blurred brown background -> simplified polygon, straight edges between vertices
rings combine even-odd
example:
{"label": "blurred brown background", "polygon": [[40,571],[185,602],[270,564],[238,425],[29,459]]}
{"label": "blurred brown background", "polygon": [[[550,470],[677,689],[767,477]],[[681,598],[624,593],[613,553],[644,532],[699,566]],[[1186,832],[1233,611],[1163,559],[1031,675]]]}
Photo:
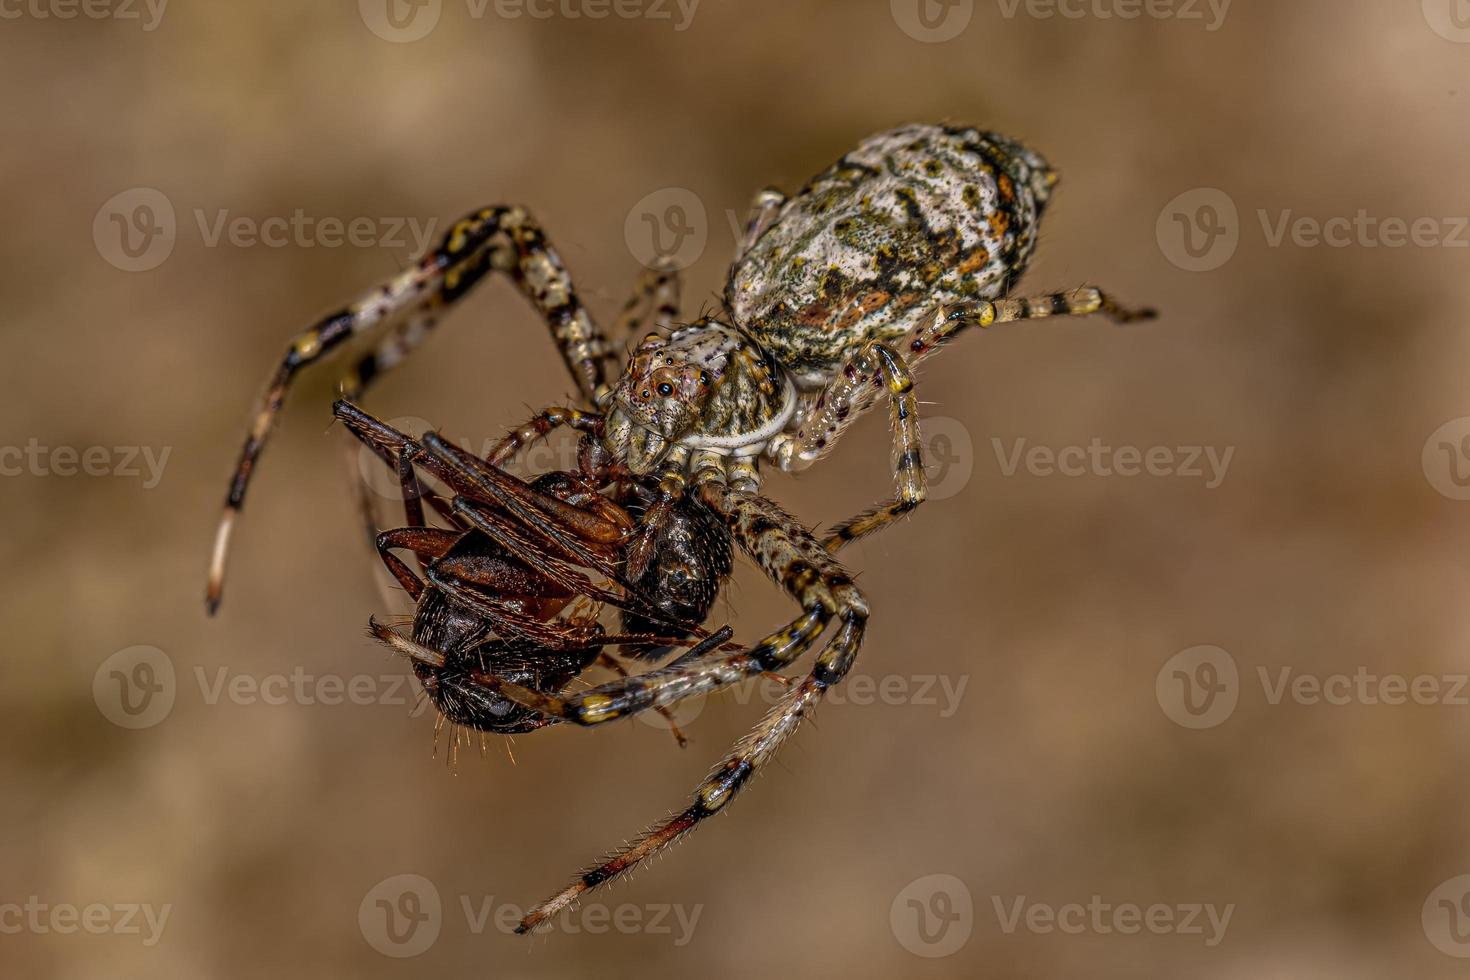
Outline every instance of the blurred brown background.
{"label": "blurred brown background", "polygon": [[[1137,5],[1128,0],[768,3],[428,2],[96,4],[27,0],[0,19],[3,390],[4,619],[0,970],[13,977],[1121,976],[1334,978],[1463,976],[1470,945],[1466,644],[1465,360],[1469,11],[1461,0]],[[461,749],[455,764],[400,680],[408,671],[362,634],[383,603],[345,488],[341,434],[327,426],[334,370],[313,372],[296,391],[252,490],[220,618],[202,612],[203,564],[252,398],[292,331],[410,261],[408,228],[501,200],[532,206],[606,325],[635,279],[643,217],[692,198],[688,306],[715,295],[734,244],[727,217],[767,183],[793,189],[866,134],[907,120],[973,122],[1027,139],[1064,173],[1027,290],[1100,284],[1164,317],[1126,331],[1092,320],[1013,327],[964,338],[920,376],[940,499],[850,555],[876,611],[854,681],[731,811],[629,881],[602,890],[549,938],[508,936],[504,920],[676,804],[763,709],[758,687],[714,698],[689,724],[690,748],[638,721]],[[421,353],[368,397],[380,415],[419,417],[477,445],[570,389],[539,322],[500,281],[476,294]],[[831,522],[889,493],[887,431],[876,412],[818,469],[766,483],[771,495],[810,523]],[[1222,479],[1008,466],[1021,439],[1029,447],[1163,447],[1176,468],[1198,447],[1232,454]],[[751,639],[790,618],[793,606],[746,564],[717,614]],[[333,246],[330,228],[287,229],[296,215],[367,223],[369,242]],[[1296,220],[1350,219],[1317,245]],[[228,230],[238,228],[286,231],[279,248]],[[1419,233],[1394,248],[1393,220]]]}

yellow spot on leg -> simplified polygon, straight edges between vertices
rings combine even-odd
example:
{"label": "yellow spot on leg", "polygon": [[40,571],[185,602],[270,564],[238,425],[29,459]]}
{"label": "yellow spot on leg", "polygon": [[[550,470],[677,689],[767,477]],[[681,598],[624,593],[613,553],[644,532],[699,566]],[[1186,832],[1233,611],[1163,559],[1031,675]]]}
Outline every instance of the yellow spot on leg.
{"label": "yellow spot on leg", "polygon": [[618,709],[612,706],[612,699],[605,695],[592,695],[582,700],[579,712],[581,719],[589,723],[599,723],[617,717],[619,713]]}
{"label": "yellow spot on leg", "polygon": [[293,345],[293,349],[297,356],[304,359],[313,357],[320,351],[320,336],[317,332],[313,331],[297,338]]}

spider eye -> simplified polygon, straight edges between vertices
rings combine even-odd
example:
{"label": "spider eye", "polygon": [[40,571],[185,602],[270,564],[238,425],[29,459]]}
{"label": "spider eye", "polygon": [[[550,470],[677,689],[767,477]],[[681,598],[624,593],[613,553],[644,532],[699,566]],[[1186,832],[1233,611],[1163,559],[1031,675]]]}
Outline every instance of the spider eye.
{"label": "spider eye", "polygon": [[700,384],[707,387],[709,383],[709,374],[705,371],[701,371],[699,377]]}
{"label": "spider eye", "polygon": [[641,398],[648,399],[650,396],[650,390],[644,389],[641,393]]}
{"label": "spider eye", "polygon": [[667,397],[673,394],[673,387],[669,382],[665,382],[658,385],[657,392],[662,396]]}

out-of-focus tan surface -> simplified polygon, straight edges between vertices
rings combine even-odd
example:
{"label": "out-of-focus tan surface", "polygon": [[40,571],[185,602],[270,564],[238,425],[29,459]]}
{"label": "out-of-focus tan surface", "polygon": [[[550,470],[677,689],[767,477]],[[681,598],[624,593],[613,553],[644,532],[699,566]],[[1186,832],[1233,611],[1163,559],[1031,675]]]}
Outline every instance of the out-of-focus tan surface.
{"label": "out-of-focus tan surface", "polygon": [[[1462,976],[1470,931],[1466,705],[1469,504],[1444,495],[1464,428],[1432,432],[1469,412],[1464,174],[1470,162],[1470,45],[1455,41],[1454,3],[1237,2],[1223,20],[1100,17],[1130,4],[1071,4],[1080,20],[1001,0],[916,11],[912,2],[699,3],[692,14],[649,0],[639,18],[567,16],[605,8],[570,0],[538,19],[516,4],[400,6],[395,29],[379,3],[195,3],[97,20],[56,0],[35,0],[0,19],[3,398],[0,444],[36,452],[0,457],[5,530],[0,970],[13,977],[517,977],[768,976],[1345,978]],[[547,732],[446,759],[392,659],[362,632],[384,603],[345,488],[341,433],[328,430],[333,368],[302,382],[253,485],[220,617],[203,616],[202,567],[251,401],[291,332],[408,262],[414,245],[395,219],[443,223],[480,204],[517,201],[535,209],[605,325],[632,286],[641,213],[667,214],[668,188],[690,191],[706,212],[686,294],[691,309],[717,291],[734,242],[727,218],[767,183],[793,189],[866,134],[906,120],[971,122],[1026,138],[1064,174],[1026,289],[1099,284],[1164,316],[1126,330],[1087,320],[1007,327],[960,340],[919,377],[944,496],[849,555],[875,611],[854,680],[730,811],[630,880],[601,890],[550,938],[509,936],[505,920],[680,801],[763,708],[756,688],[713,699],[692,722],[685,752],[653,724]],[[540,324],[508,284],[485,287],[367,401],[380,415],[419,417],[478,444],[570,389]],[[811,524],[837,520],[890,492],[887,431],[876,412],[819,468],[766,481],[768,493]],[[1024,446],[1182,447],[1233,451],[1224,478],[1054,474],[1008,461]],[[309,218],[370,219],[389,241],[331,247],[310,231],[279,247],[212,238],[221,216],[253,226],[298,212]],[[1272,238],[1281,220],[1357,217],[1434,220],[1415,243],[1385,248],[1354,227],[1339,246]],[[794,607],[745,564],[716,615],[751,640],[790,618]],[[113,215],[154,228],[134,188],[156,189],[174,211],[174,251],[153,268],[132,272]],[[1217,701],[1179,701],[1199,646],[1220,647]],[[156,691],[174,702],[158,723],[130,730],[108,718]],[[66,453],[107,446],[111,476],[64,476]],[[1381,703],[1422,675],[1438,681],[1431,703]],[[170,453],[156,481],[112,446]],[[1220,189],[1239,212],[1228,261],[1229,216],[1196,189]],[[337,685],[355,685],[362,704],[330,704]],[[1178,224],[1217,216],[1227,238]],[[1314,679],[1343,697],[1311,704]]]}

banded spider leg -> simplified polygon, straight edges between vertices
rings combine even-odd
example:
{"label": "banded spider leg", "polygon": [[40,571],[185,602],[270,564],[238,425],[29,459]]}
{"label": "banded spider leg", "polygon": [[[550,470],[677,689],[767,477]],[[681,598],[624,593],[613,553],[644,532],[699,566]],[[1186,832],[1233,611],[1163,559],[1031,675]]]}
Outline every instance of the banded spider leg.
{"label": "banded spider leg", "polygon": [[927,497],[912,369],[969,326],[985,328],[1002,323],[1053,317],[1080,317],[1102,312],[1116,323],[1125,324],[1154,318],[1154,311],[1125,309],[1097,288],[1083,288],[1069,292],[981,302],[958,307],[938,308],[931,322],[913,330],[894,345],[872,340],[853,355],[826,387],[812,397],[810,413],[796,435],[782,434],[772,441],[768,454],[782,471],[799,473],[830,453],[844,432],[886,392],[889,396],[894,440],[892,462],[897,492],[892,499],[831,527],[822,543],[831,552],[879,530],[916,508]]}
{"label": "banded spider leg", "polygon": [[288,391],[300,371],[347,346],[350,340],[387,332],[373,351],[360,358],[342,381],[342,391],[350,398],[360,394],[373,379],[402,362],[428,335],[435,319],[493,271],[507,274],[543,318],[585,404],[592,407],[607,390],[609,371],[616,370],[617,356],[577,296],[570,276],[540,227],[523,207],[501,205],[479,209],[456,222],[437,246],[408,269],[337,312],[324,317],[292,339],[278,367],[270,375],[238,459],[211,555],[205,606],[211,613],[218,608],[232,531],[259,458],[279,416]]}
{"label": "banded spider leg", "polygon": [[607,858],[584,870],[570,886],[528,912],[517,929],[526,932],[563,910],[590,889],[632,868],[651,854],[671,844],[725,806],[775,753],[830,687],[842,681],[856,657],[866,626],[869,605],[846,571],[807,530],[768,499],[712,480],[698,487],[701,500],[723,519],[740,545],[803,609],[802,615],[748,649],[731,652],[709,649],[691,651],[668,666],[570,695],[541,692],[503,680],[485,680],[497,693],[543,716],[592,727],[650,709],[664,708],[687,698],[715,691],[757,675],[781,670],[809,650],[835,619],[838,625],[807,676],[792,684],[782,699],[712,772],[697,790],[691,803]]}

